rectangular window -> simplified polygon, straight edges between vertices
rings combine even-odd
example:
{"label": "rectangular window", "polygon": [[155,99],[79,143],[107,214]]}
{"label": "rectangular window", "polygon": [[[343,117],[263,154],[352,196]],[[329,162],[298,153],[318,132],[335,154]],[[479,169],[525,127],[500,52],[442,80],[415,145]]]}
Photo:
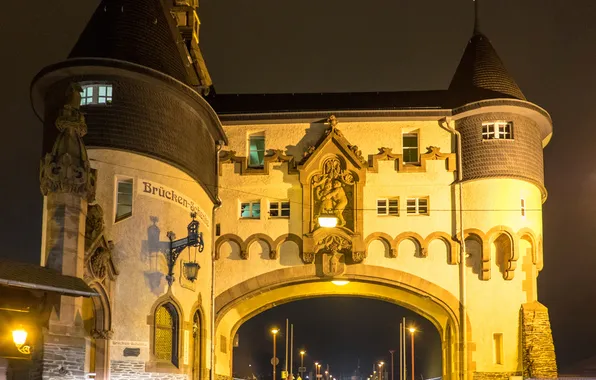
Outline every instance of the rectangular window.
{"label": "rectangular window", "polygon": [[273,218],[288,218],[290,215],[290,202],[288,201],[271,201],[270,204],[269,215]]}
{"label": "rectangular window", "polygon": [[521,216],[526,216],[526,208],[525,199],[521,199]]}
{"label": "rectangular window", "polygon": [[253,201],[249,202],[243,202],[241,203],[240,212],[240,218],[245,219],[260,219],[260,201]]}
{"label": "rectangular window", "polygon": [[494,333],[493,336],[493,355],[494,363],[497,364],[503,364],[503,334],[501,333]]}
{"label": "rectangular window", "polygon": [[418,198],[408,198],[406,208],[408,215],[429,215],[429,199],[420,197]]}
{"label": "rectangular window", "polygon": [[221,234],[221,227],[220,223],[217,223],[216,226],[216,236],[220,236]]}
{"label": "rectangular window", "polygon": [[81,100],[81,105],[102,104],[110,104],[112,101],[112,85],[108,84],[90,84],[88,85],[82,85]]}
{"label": "rectangular window", "polygon": [[407,133],[402,135],[403,147],[403,159],[404,163],[418,163],[419,159],[418,154],[419,154],[418,139],[418,133]]}
{"label": "rectangular window", "polygon": [[483,140],[500,139],[513,139],[512,128],[512,122],[493,122],[489,123],[482,123],[482,136]]}
{"label": "rectangular window", "polygon": [[397,198],[382,198],[377,200],[377,215],[388,215],[399,216],[399,202]]}
{"label": "rectangular window", "polygon": [[265,143],[265,136],[261,134],[249,136],[249,159],[248,166],[253,167],[264,167]]}
{"label": "rectangular window", "polygon": [[132,214],[132,208],[133,186],[133,179],[122,179],[117,181],[116,215],[115,220],[117,222],[124,219],[129,218]]}

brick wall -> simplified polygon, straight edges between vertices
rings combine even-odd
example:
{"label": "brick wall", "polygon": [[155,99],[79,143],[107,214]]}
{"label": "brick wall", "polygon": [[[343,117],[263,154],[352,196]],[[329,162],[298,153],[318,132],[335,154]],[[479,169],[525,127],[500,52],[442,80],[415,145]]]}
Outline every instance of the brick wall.
{"label": "brick wall", "polygon": [[[495,177],[504,177],[524,179],[542,185],[544,184],[543,156],[542,142],[539,129],[535,122],[528,118],[512,113],[487,113],[464,118],[457,122],[456,128],[462,135],[463,179],[466,180]],[[482,140],[482,123],[493,121],[513,121],[513,140]]]}
{"label": "brick wall", "polygon": [[42,380],[76,380],[85,379],[84,365],[85,365],[85,346],[68,346],[49,343],[45,343],[43,347],[43,363]]}
{"label": "brick wall", "polygon": [[127,379],[125,380],[143,379],[177,380],[186,380],[188,375],[182,374],[158,373],[154,372],[145,372],[145,361],[124,361],[112,360],[110,363],[110,379],[115,380]]}

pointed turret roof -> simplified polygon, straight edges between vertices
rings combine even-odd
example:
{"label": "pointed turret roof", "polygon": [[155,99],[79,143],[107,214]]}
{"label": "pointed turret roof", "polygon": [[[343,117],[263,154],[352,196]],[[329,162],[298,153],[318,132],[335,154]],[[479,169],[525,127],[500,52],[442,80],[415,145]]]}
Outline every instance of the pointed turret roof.
{"label": "pointed turret roof", "polygon": [[489,98],[504,97],[510,97],[522,100],[526,99],[512,76],[511,76],[487,37],[480,32],[479,13],[479,0],[475,0],[475,15],[474,32],[472,37],[469,41],[449,87],[449,89],[459,93],[467,100],[480,100]]}
{"label": "pointed turret roof", "polygon": [[141,65],[164,73],[188,85],[194,86],[198,85],[198,80],[190,69],[190,62],[185,60],[188,55],[170,12],[161,0],[102,0],[70,54],[68,58],[105,58],[125,61]]}

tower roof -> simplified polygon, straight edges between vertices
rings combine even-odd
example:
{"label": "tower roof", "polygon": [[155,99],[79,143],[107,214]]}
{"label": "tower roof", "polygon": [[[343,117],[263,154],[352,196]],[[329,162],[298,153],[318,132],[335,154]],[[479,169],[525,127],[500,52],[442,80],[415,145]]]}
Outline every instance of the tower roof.
{"label": "tower roof", "polygon": [[461,94],[467,101],[478,100],[502,97],[513,98],[524,100],[526,99],[515,81],[510,75],[487,37],[478,31],[476,26],[474,35],[469,41],[448,90]]}
{"label": "tower roof", "polygon": [[141,65],[164,73],[190,86],[198,86],[198,80],[193,72],[189,68],[188,55],[172,17],[161,0],[102,0],[71,52],[68,58],[104,58],[121,60]]}

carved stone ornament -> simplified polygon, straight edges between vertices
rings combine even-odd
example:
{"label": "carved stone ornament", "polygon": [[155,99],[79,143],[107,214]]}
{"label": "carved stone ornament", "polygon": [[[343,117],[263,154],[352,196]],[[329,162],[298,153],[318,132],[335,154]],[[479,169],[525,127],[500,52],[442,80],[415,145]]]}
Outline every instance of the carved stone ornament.
{"label": "carved stone ornament", "polygon": [[312,176],[312,188],[314,201],[313,219],[314,225],[318,226],[318,219],[320,215],[324,214],[337,216],[338,222],[337,226],[341,227],[354,228],[348,224],[344,216],[344,212],[350,200],[348,195],[351,195],[353,186],[355,182],[354,178],[352,174],[342,169],[340,160],[334,157],[326,160],[323,165],[323,173]]}
{"label": "carved stone ornament", "polygon": [[107,249],[103,247],[98,247],[93,254],[90,259],[90,268],[93,276],[98,279],[104,279],[108,273],[109,266],[112,259],[111,254],[111,250]]}
{"label": "carved stone ornament", "polygon": [[347,239],[338,235],[330,235],[318,241],[316,249],[317,249],[317,253],[321,253],[321,267],[323,275],[332,277],[333,276],[341,275],[345,270],[345,260],[344,253],[352,247],[352,243]]}
{"label": "carved stone ornament", "polygon": [[104,229],[104,215],[102,207],[98,204],[89,204],[87,210],[86,222],[85,229],[85,237],[86,241],[91,242],[95,240],[99,235],[103,233]]}
{"label": "carved stone ornament", "polygon": [[40,188],[43,195],[51,193],[71,193],[80,195],[89,201],[93,201],[95,194],[95,172],[91,169],[86,149],[81,138],[88,132],[84,117],[80,110],[81,88],[78,84],[71,84],[68,89],[66,103],[60,112],[55,124],[60,132],[55,141],[51,153],[47,154],[41,161],[40,168]]}
{"label": "carved stone ornament", "polygon": [[91,331],[91,336],[95,339],[105,339],[107,340],[112,339],[113,335],[113,331],[111,330],[97,330],[95,329]]}

